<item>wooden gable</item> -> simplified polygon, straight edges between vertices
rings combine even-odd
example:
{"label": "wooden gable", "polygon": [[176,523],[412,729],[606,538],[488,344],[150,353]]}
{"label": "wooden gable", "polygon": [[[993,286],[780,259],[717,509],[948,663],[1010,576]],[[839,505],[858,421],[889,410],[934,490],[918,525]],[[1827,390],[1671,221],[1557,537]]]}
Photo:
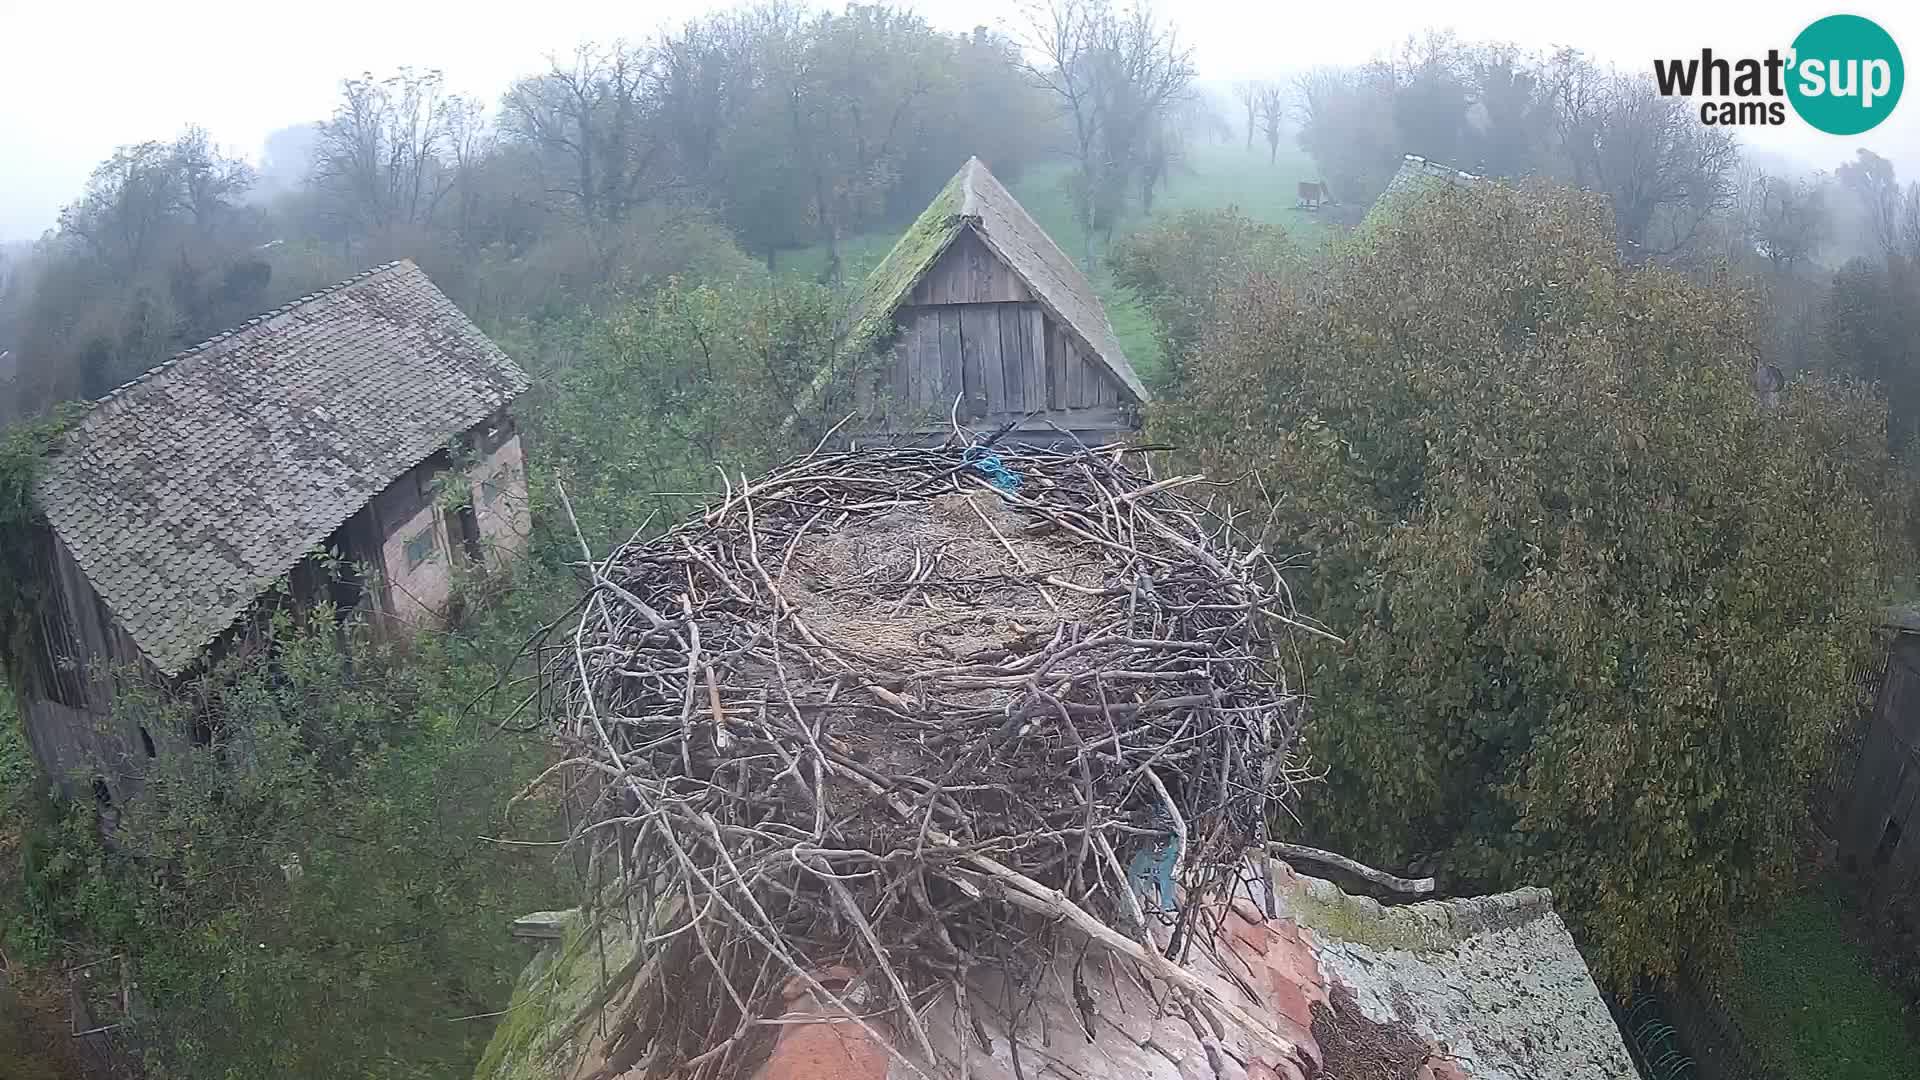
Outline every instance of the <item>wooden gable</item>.
{"label": "wooden gable", "polygon": [[904,301],[904,305],[933,305],[1000,302],[1034,302],[1034,295],[1013,269],[990,250],[973,229],[964,229],[948,249],[921,278]]}
{"label": "wooden gable", "polygon": [[1122,406],[1132,399],[1118,379],[1040,303],[1020,276],[968,227],[918,280],[894,314],[895,335],[890,354],[859,388],[858,408],[892,432],[945,431],[958,395],[960,422],[988,428],[1025,420],[1024,427],[1050,431],[1049,424],[1102,437],[1132,428]]}

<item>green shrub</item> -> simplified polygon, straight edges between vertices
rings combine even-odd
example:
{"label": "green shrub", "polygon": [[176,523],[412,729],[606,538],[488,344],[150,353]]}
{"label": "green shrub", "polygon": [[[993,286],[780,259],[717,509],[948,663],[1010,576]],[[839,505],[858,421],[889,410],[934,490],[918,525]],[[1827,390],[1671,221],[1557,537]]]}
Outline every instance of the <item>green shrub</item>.
{"label": "green shrub", "polygon": [[[144,1005],[133,1030],[158,1078],[459,1076],[469,1070],[492,1029],[484,1015],[503,1007],[526,954],[504,932],[511,917],[567,904],[573,892],[553,863],[554,848],[494,845],[508,801],[549,761],[545,745],[496,731],[515,703],[488,693],[560,583],[527,582],[458,633],[424,633],[397,652],[337,631],[323,609],[302,629],[279,617],[266,653],[222,664],[209,676],[177,692],[121,695],[120,716],[162,734],[136,797],[115,808],[113,844],[103,843],[91,803],[55,813],[26,840],[10,942],[76,941],[129,956]],[[551,839],[560,831],[547,801],[521,813],[516,835]]]}
{"label": "green shrub", "polygon": [[1307,825],[1329,843],[1390,864],[1435,852],[1446,874],[1468,888],[1550,885],[1607,980],[1669,971],[1681,949],[1787,879],[1814,778],[1835,728],[1854,706],[1853,671],[1868,647],[1897,507],[1881,408],[1859,388],[1808,381],[1792,386],[1777,409],[1757,403],[1750,381],[1755,324],[1741,296],[1652,269],[1621,269],[1603,199],[1547,186],[1482,185],[1420,201],[1309,280],[1260,279],[1234,297],[1194,354],[1183,394],[1160,413],[1158,434],[1184,445],[1214,475],[1241,476],[1240,498],[1269,505],[1275,544],[1303,546],[1311,555],[1310,606],[1347,644],[1313,652],[1311,751],[1328,776],[1306,805]]}
{"label": "green shrub", "polygon": [[1224,295],[1245,285],[1255,273],[1275,274],[1298,263],[1301,257],[1281,227],[1253,220],[1234,207],[1186,210],[1167,221],[1126,237],[1108,258],[1116,282],[1147,306],[1155,321],[1164,362],[1158,381],[1171,385],[1179,382],[1185,359],[1214,318]]}
{"label": "green shrub", "polygon": [[565,360],[542,375],[520,409],[531,434],[530,476],[535,504],[545,509],[542,549],[561,560],[578,558],[578,546],[561,511],[556,485],[563,484],[596,555],[627,539],[652,516],[684,509],[686,498],[660,498],[655,493],[720,491],[720,470],[755,473],[795,450],[810,448],[826,428],[811,392],[816,378],[834,363],[844,305],[838,293],[813,285],[759,282],[691,284],[674,278],[656,292],[627,306],[602,323],[556,327],[570,345],[554,352]]}

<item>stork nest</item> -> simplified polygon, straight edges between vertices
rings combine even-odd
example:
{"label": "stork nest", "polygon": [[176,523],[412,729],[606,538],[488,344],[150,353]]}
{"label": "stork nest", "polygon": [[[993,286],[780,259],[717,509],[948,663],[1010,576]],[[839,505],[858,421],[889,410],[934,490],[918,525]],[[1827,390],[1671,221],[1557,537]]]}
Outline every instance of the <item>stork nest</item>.
{"label": "stork nest", "polygon": [[1105,949],[1170,991],[1190,1018],[1247,1019],[1183,966],[1188,950],[1213,941],[1196,896],[1228,897],[1266,843],[1268,823],[1296,776],[1288,758],[1302,716],[1292,639],[1314,629],[1294,613],[1274,561],[1242,537],[1231,513],[1189,495],[1211,487],[1197,475],[1155,479],[1139,451],[973,448],[887,448],[812,455],[735,486],[701,516],[582,564],[591,581],[569,641],[548,653],[549,705],[572,752],[564,767],[592,782],[572,842],[590,853],[601,925],[619,924],[638,952],[596,1000],[619,1069],[636,1075],[745,1076],[796,987],[856,1019],[903,1061],[936,1059],[921,1017],[930,997],[951,992],[964,1010],[969,973],[991,964],[1031,987],[1059,949]]}

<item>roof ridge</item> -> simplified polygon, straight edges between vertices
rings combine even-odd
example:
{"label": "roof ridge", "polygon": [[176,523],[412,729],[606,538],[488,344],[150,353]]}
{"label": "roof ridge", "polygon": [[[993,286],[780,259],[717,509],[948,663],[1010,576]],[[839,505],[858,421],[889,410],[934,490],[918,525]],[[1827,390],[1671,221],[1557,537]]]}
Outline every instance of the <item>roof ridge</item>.
{"label": "roof ridge", "polygon": [[1289,868],[1300,889],[1297,895],[1319,912],[1338,912],[1331,917],[1310,911],[1300,921],[1317,930],[1339,938],[1384,947],[1408,948],[1418,951],[1445,948],[1476,935],[1524,925],[1556,913],[1549,889],[1531,886],[1491,895],[1424,900],[1409,904],[1384,904],[1366,895],[1345,892],[1337,883]]}
{"label": "roof ridge", "polygon": [[992,175],[976,155],[970,157],[963,167],[962,202],[958,216],[964,219],[979,220],[981,216],[979,205],[980,201],[977,189],[980,174]]}
{"label": "roof ridge", "polygon": [[247,320],[180,351],[122,383],[92,401],[88,415],[81,420],[82,425],[100,408],[109,404],[125,392],[176,368],[183,362],[196,358],[218,345],[226,344],[250,331],[260,329],[269,322],[289,313],[294,309],[337,295],[348,288],[402,267],[413,265],[411,259],[401,258],[368,269]]}

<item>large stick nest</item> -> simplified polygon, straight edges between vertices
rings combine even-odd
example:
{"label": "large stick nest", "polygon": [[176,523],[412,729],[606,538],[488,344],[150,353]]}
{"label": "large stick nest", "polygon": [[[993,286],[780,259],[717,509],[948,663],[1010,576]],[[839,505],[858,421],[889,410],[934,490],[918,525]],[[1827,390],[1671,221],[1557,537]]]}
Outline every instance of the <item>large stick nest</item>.
{"label": "large stick nest", "polygon": [[1291,783],[1288,753],[1301,717],[1291,636],[1302,629],[1272,560],[1242,539],[1230,513],[1187,495],[1212,489],[1196,476],[1157,479],[1135,451],[874,449],[806,457],[751,482],[741,478],[702,516],[583,564],[592,581],[569,643],[554,651],[548,673],[575,774],[593,779],[574,841],[591,851],[604,912],[642,942],[635,961],[611,979],[613,1057],[647,1075],[744,1075],[764,1049],[784,994],[802,986],[860,1019],[903,1058],[934,1059],[920,1012],[935,994],[964,995],[973,969],[990,964],[1031,986],[1060,949],[1105,949],[1166,989],[1190,1018],[1258,1024],[1183,968],[1187,951],[1213,941],[1194,896],[1228,896],[1266,842],[1268,822]]}

